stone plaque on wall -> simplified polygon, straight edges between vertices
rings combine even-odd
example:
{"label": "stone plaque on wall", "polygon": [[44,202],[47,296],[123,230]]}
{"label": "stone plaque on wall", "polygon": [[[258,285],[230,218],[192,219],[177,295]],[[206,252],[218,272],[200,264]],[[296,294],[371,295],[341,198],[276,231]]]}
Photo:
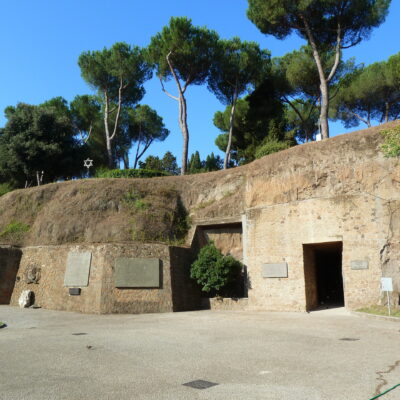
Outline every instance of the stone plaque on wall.
{"label": "stone plaque on wall", "polygon": [[350,262],[351,269],[354,270],[364,270],[369,268],[369,264],[368,261],[364,260],[354,260]]}
{"label": "stone plaque on wall", "polygon": [[117,258],[115,266],[115,287],[145,288],[155,288],[160,287],[160,267],[161,263],[159,259],[153,258]]}
{"label": "stone plaque on wall", "polygon": [[90,269],[91,263],[91,252],[68,252],[67,265],[64,278],[64,286],[69,287],[81,287],[88,286]]}
{"label": "stone plaque on wall", "polygon": [[286,262],[285,263],[263,264],[262,267],[262,277],[265,278],[287,278],[288,276],[288,266]]}

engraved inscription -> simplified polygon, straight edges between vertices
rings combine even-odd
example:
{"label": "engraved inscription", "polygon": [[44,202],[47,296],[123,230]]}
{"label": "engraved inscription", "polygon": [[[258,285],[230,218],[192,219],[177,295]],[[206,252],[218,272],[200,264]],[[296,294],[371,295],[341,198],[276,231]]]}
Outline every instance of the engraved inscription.
{"label": "engraved inscription", "polygon": [[75,252],[69,252],[67,260],[67,266],[64,278],[64,286],[69,287],[83,287],[88,286],[90,269],[91,263],[91,252],[83,252],[79,253]]}
{"label": "engraved inscription", "polygon": [[155,258],[117,258],[115,266],[115,287],[148,288],[155,288],[160,287],[160,260]]}

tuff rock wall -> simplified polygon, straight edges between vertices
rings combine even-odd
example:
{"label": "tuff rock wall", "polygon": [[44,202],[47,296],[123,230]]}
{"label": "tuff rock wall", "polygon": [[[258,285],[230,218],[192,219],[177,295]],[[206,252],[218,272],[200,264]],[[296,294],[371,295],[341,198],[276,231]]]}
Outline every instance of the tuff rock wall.
{"label": "tuff rock wall", "polygon": [[[188,176],[145,179],[94,179],[52,184],[36,188],[15,191],[0,197],[0,244],[20,246],[23,252],[22,265],[35,246],[52,246],[62,252],[62,246],[93,246],[93,251],[101,253],[101,246],[124,245],[114,253],[127,252],[139,245],[158,246],[176,244],[179,239],[182,249],[190,248],[199,228],[224,247],[234,242],[235,251],[242,248],[249,278],[247,307],[251,309],[278,310],[305,310],[311,307],[314,288],[305,273],[306,246],[311,244],[341,242],[343,246],[342,268],[346,306],[351,309],[384,301],[380,289],[380,277],[391,276],[394,282],[393,303],[398,304],[400,285],[399,252],[400,196],[400,165],[398,159],[386,159],[380,151],[381,136],[378,130],[390,128],[393,124],[336,137],[325,141],[301,145],[263,158],[245,166],[226,171]],[[93,297],[103,312],[119,312],[110,304],[120,301],[106,283],[106,272],[101,289]],[[288,276],[280,278],[267,278],[263,276],[263,264],[287,262]],[[159,311],[173,310],[172,291],[168,300],[160,293],[152,300],[160,302]],[[22,232],[7,233],[7,227],[15,221],[24,224],[30,228]],[[190,257],[174,257],[176,266],[183,259],[179,268],[188,268]],[[368,263],[368,269],[353,269],[354,260]],[[177,293],[183,293],[188,284],[175,285]],[[135,306],[121,306],[121,310],[135,313]],[[56,280],[61,268],[48,266],[55,269],[51,279]],[[243,227],[233,235],[225,227]],[[140,300],[127,294],[127,303]],[[218,238],[218,232],[229,234],[224,238]],[[184,305],[187,294],[178,300]],[[86,310],[82,299],[81,311]]]}

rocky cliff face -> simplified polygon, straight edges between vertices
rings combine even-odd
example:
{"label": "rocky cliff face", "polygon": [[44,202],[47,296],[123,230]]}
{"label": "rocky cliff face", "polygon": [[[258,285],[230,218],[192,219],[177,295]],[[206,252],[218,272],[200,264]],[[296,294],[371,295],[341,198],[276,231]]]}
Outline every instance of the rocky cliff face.
{"label": "rocky cliff face", "polygon": [[[211,221],[225,218],[239,220],[244,211],[264,205],[286,203],[310,198],[343,196],[363,192],[392,201],[399,199],[400,171],[398,160],[384,158],[379,151],[380,136],[378,127],[336,137],[327,141],[302,145],[271,155],[245,166],[226,171],[187,176],[146,179],[93,179],[56,183],[34,188],[17,190],[0,197],[0,244],[39,245],[73,243],[144,241],[170,242],[182,239],[188,231],[188,225],[195,225],[201,221]],[[393,224],[398,223],[394,215]]]}

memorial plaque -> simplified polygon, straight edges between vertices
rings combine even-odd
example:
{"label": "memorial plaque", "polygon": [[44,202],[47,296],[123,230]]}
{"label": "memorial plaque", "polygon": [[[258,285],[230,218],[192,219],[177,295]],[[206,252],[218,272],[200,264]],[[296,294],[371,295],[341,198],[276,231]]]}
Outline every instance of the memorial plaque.
{"label": "memorial plaque", "polygon": [[161,263],[159,259],[153,258],[117,258],[115,266],[115,287],[146,288],[155,288],[160,287],[160,269]]}
{"label": "memorial plaque", "polygon": [[74,288],[69,288],[69,295],[77,296],[81,294],[81,288],[72,287]]}
{"label": "memorial plaque", "polygon": [[69,252],[67,260],[67,266],[64,278],[64,286],[69,287],[83,287],[88,286],[90,269],[91,261],[91,252],[81,252],[83,253]]}
{"label": "memorial plaque", "polygon": [[351,269],[354,270],[364,270],[369,268],[369,262],[365,260],[354,260],[350,262]]}
{"label": "memorial plaque", "polygon": [[265,278],[287,278],[288,276],[288,266],[286,262],[285,263],[265,264],[262,265],[262,277]]}

